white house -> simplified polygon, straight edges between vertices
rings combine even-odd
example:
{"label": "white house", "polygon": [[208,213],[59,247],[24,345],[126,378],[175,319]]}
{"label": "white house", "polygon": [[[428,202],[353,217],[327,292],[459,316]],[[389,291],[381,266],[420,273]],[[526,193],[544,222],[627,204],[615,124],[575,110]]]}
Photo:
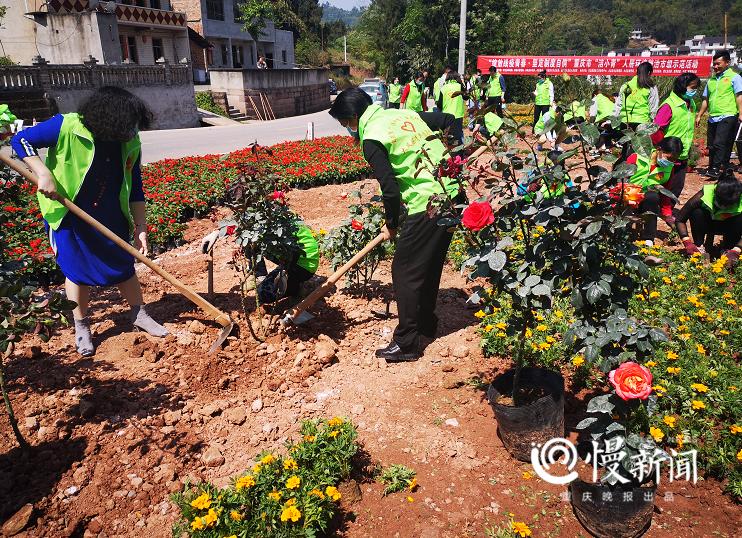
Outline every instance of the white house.
{"label": "white house", "polygon": [[729,50],[733,66],[738,63],[738,56],[735,49],[736,36],[728,36],[725,43],[723,36],[714,36],[696,35],[691,39],[686,40],[684,44],[690,49],[690,55],[713,56],[718,50]]}

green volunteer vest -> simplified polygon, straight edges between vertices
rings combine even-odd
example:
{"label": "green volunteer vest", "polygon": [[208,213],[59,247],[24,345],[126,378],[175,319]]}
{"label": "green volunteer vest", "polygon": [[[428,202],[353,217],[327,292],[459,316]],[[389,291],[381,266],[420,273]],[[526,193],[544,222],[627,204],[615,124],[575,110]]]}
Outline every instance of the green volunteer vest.
{"label": "green volunteer vest", "polygon": [[597,104],[597,114],[595,119],[595,123],[601,122],[607,118],[613,116],[614,108],[614,102],[609,98],[601,93],[594,96]]}
{"label": "green volunteer vest", "polygon": [[712,76],[707,82],[709,114],[710,117],[727,116],[735,116],[739,113],[732,81],[738,75],[730,67],[719,77]]}
{"label": "green volunteer vest", "polygon": [[393,83],[389,85],[389,103],[400,103],[402,88],[401,84],[395,84]]}
{"label": "green volunteer vest", "polygon": [[479,78],[473,75],[470,79],[471,90],[470,94],[472,99],[477,100],[481,99],[481,90],[479,86]]}
{"label": "green volunteer vest", "polygon": [[434,99],[436,102],[440,99],[441,87],[441,83],[440,79],[438,79],[434,82],[433,91]]}
{"label": "green volunteer vest", "polygon": [[462,96],[452,96],[453,93],[462,91],[461,84],[455,81],[449,81],[442,87],[442,106],[442,112],[451,114],[457,118],[463,118],[466,114],[466,105]]}
{"label": "green volunteer vest", "polygon": [[[54,147],[50,148],[46,160],[46,165],[53,174],[58,194],[72,201],[75,200],[93,160],[95,149],[93,135],[83,124],[77,113],[63,114],[63,120],[57,143]],[[123,178],[119,198],[122,212],[133,230],[133,221],[130,210],[130,195],[132,188],[132,170],[140,154],[141,143],[138,135],[131,140],[121,144],[123,172]],[[37,193],[38,202],[42,216],[53,230],[57,230],[68,211],[62,204]]]}
{"label": "green volunteer vest", "polygon": [[537,83],[536,88],[535,105],[544,106],[551,104],[551,99],[550,95],[552,86],[553,88],[553,84],[548,78],[542,83]]}
{"label": "green volunteer vest", "polygon": [[490,76],[488,83],[487,92],[487,96],[492,98],[497,97],[501,97],[503,94],[502,88],[500,82],[499,75],[500,74],[496,73]]}
{"label": "green volunteer vest", "polygon": [[[542,195],[543,199],[549,199],[561,196],[565,194],[566,188],[565,182],[569,180],[569,176],[565,174],[564,183],[554,184],[547,187],[546,183],[539,188],[539,193]],[[523,199],[528,202],[532,202],[535,198],[535,194],[531,193],[523,195]]]}
{"label": "green volunteer vest", "polygon": [[568,109],[564,114],[564,122],[574,119],[579,118],[586,119],[586,111],[585,106],[578,101],[573,101],[568,108]]}
{"label": "green volunteer vest", "polygon": [[496,114],[492,112],[487,112],[484,117],[484,123],[490,137],[494,136],[500,129],[503,124],[503,119]]}
{"label": "green volunteer vest", "polygon": [[296,264],[313,274],[316,272],[319,264],[319,260],[320,256],[318,243],[312,233],[311,229],[306,225],[299,223],[296,238],[302,247],[304,254],[300,256]]}
{"label": "green volunteer vest", "polygon": [[689,152],[693,142],[694,131],[695,127],[694,123],[696,111],[696,106],[693,100],[690,101],[690,110],[686,104],[686,101],[672,91],[669,96],[663,103],[669,105],[672,110],[672,116],[671,121],[665,132],[665,137],[674,136],[680,138],[683,144],[683,150],[678,160],[684,160],[688,158]]}
{"label": "green volunteer vest", "polygon": [[657,166],[652,170],[650,159],[645,158],[637,154],[636,170],[628,182],[641,186],[645,192],[652,186],[665,184],[671,177],[673,166],[663,167]]}
{"label": "green volunteer vest", "polygon": [[[359,120],[359,135],[362,143],[366,140],[373,140],[381,144],[387,150],[390,164],[399,183],[401,197],[410,215],[426,211],[429,198],[435,194],[442,194],[443,190],[439,182],[432,175],[430,162],[437,163],[444,159],[445,145],[437,138],[428,139],[433,133],[417,113],[409,110],[383,109],[377,105],[370,105]],[[452,197],[458,193],[458,182],[452,179],[445,178],[446,190]],[[423,149],[428,153],[418,166]]]}
{"label": "green volunteer vest", "polygon": [[[546,120],[545,121],[546,112],[540,115],[539,119],[534,127],[534,133],[539,134],[543,134]],[[549,113],[550,119],[554,118],[556,111],[556,107],[550,107]]]}
{"label": "green volunteer vest", "polygon": [[[639,88],[637,76],[635,76],[621,88],[621,94],[623,98],[621,116],[621,121],[629,123],[646,123],[651,121],[649,102],[650,88]],[[630,91],[626,92],[627,87]]]}
{"label": "green volunteer vest", "polygon": [[717,185],[704,185],[703,189],[703,193],[701,201],[704,206],[710,211],[713,220],[723,220],[734,217],[742,213],[742,198],[738,201],[737,205],[729,208],[715,208],[714,204],[715,192]]}
{"label": "green volunteer vest", "polygon": [[409,85],[409,90],[405,104],[406,109],[419,112],[423,111],[422,102],[422,92],[420,91],[415,83],[411,82]]}

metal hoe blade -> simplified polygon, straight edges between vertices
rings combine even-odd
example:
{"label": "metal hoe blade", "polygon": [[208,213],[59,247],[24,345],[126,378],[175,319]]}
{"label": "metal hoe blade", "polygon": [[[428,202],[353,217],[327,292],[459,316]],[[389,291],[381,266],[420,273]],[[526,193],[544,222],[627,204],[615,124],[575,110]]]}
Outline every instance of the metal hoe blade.
{"label": "metal hoe blade", "polygon": [[210,355],[216,352],[221,346],[232,332],[235,326],[235,322],[232,322],[227,325],[223,327],[218,338],[214,342],[207,353]]}
{"label": "metal hoe blade", "polygon": [[291,314],[288,314],[281,319],[281,324],[285,326],[291,323],[298,326],[303,324],[313,319],[316,317],[306,311],[302,311],[295,316],[291,316]]}

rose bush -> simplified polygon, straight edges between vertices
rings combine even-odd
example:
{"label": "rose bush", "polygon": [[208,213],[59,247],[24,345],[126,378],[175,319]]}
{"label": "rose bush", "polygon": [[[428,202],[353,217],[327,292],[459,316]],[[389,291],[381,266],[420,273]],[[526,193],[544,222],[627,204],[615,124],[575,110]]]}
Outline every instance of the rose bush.
{"label": "rose bush", "polygon": [[637,399],[646,400],[652,392],[652,383],[653,377],[648,368],[639,364],[632,362],[627,362],[620,365],[617,369],[613,370],[609,374],[609,380],[618,396],[624,400]]}

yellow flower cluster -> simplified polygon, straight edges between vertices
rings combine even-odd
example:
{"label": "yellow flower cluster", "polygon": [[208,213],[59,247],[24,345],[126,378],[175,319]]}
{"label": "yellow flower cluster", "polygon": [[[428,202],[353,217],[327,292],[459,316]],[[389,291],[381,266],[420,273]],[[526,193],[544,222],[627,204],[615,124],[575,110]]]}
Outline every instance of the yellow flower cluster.
{"label": "yellow flower cluster", "polygon": [[208,493],[204,492],[204,493],[195,499],[190,503],[192,507],[196,509],[203,510],[208,509],[211,505],[212,501]]}
{"label": "yellow flower cluster", "polygon": [[661,429],[654,427],[650,427],[649,433],[652,438],[657,442],[659,442],[664,438],[664,434]]}
{"label": "yellow flower cluster", "polygon": [[730,432],[733,434],[742,434],[742,426],[735,424],[730,426]]}
{"label": "yellow flower cluster", "polygon": [[573,365],[577,367],[581,366],[585,361],[584,357],[580,355],[576,355],[578,356],[573,357],[572,362]]}
{"label": "yellow flower cluster", "polygon": [[301,517],[301,513],[294,505],[290,505],[283,508],[280,518],[282,522],[292,521],[293,522],[298,522]]}
{"label": "yellow flower cluster", "polygon": [[691,388],[696,391],[701,393],[705,393],[709,391],[708,386],[707,386],[701,383],[693,383],[692,385],[691,383]]}
{"label": "yellow flower cluster", "polygon": [[325,493],[331,500],[335,501],[339,501],[341,499],[341,495],[337,488],[333,486],[329,486],[325,489]]}
{"label": "yellow flower cluster", "polygon": [[666,416],[663,418],[663,422],[670,428],[675,428],[676,422],[676,417],[672,416]]}
{"label": "yellow flower cluster", "polygon": [[269,453],[270,454],[265,455],[261,460],[261,464],[266,465],[268,465],[276,461],[276,459],[274,455]]}
{"label": "yellow flower cluster", "polygon": [[328,421],[328,426],[333,427],[337,427],[343,424],[344,422],[342,418],[339,417],[335,417]]}
{"label": "yellow flower cluster", "polygon": [[285,484],[287,489],[296,489],[300,486],[301,482],[301,480],[298,476],[294,475],[287,479],[286,484]]}
{"label": "yellow flower cluster", "polygon": [[514,534],[519,536],[522,538],[526,538],[532,536],[532,531],[526,523],[522,522],[517,522],[513,521],[511,524],[511,529]]}
{"label": "yellow flower cluster", "polygon": [[201,517],[195,517],[191,524],[191,530],[202,530],[214,526],[218,520],[219,514],[212,508],[210,508],[207,514]]}
{"label": "yellow flower cluster", "polygon": [[283,465],[284,469],[287,470],[294,470],[298,469],[298,466],[295,460],[291,458],[284,460]]}
{"label": "yellow flower cluster", "polygon": [[251,475],[246,475],[237,479],[235,486],[235,489],[238,491],[254,486],[256,483],[254,477]]}
{"label": "yellow flower cluster", "polygon": [[272,500],[276,502],[280,501],[281,498],[283,494],[279,491],[275,490],[268,494],[268,497]]}
{"label": "yellow flower cluster", "polygon": [[692,408],[695,410],[701,410],[706,408],[704,407],[706,407],[704,402],[699,400],[692,400],[691,405],[692,403]]}

